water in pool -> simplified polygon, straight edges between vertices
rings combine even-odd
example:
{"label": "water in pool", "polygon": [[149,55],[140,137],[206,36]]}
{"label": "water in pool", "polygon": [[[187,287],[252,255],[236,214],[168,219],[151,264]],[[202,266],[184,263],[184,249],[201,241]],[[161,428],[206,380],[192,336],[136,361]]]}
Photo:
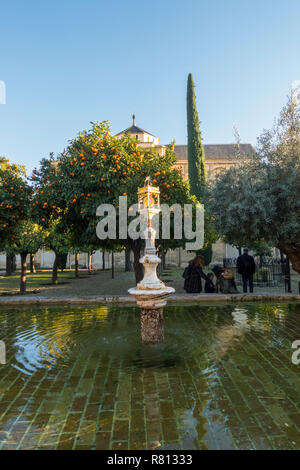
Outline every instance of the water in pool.
{"label": "water in pool", "polygon": [[164,309],[165,341],[159,345],[144,345],[140,339],[139,309],[125,306],[33,308],[0,309],[0,339],[6,344],[6,365],[0,364],[0,449],[278,449],[300,449],[300,365],[292,364],[292,343],[300,338],[300,304],[200,306],[170,306]]}

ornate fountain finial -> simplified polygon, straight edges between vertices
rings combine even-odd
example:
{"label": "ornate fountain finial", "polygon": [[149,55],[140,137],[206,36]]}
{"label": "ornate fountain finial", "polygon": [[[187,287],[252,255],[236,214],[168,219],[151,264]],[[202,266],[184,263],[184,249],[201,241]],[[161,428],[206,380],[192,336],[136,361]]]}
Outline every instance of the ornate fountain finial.
{"label": "ornate fountain finial", "polygon": [[135,126],[136,124],[136,118],[135,114],[132,115],[133,123],[132,125]]}
{"label": "ornate fountain finial", "polygon": [[145,180],[145,186],[152,186],[152,184],[150,176],[147,176]]}

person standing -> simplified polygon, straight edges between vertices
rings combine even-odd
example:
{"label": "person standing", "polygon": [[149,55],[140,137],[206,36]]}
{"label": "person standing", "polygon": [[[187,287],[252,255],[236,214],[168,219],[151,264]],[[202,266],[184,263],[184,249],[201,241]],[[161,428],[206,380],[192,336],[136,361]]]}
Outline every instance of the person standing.
{"label": "person standing", "polygon": [[201,278],[207,282],[208,278],[203,271],[202,268],[205,262],[202,256],[199,255],[189,262],[189,266],[186,269],[183,276],[185,277],[184,288],[187,293],[200,293],[202,290],[202,285]]}
{"label": "person standing", "polygon": [[256,267],[255,262],[253,256],[249,255],[249,251],[248,248],[244,248],[243,253],[243,255],[240,255],[237,260],[237,265],[238,273],[242,275],[243,287],[243,293],[247,293],[248,284],[249,282],[249,287],[250,293],[253,293],[253,276],[256,270]]}

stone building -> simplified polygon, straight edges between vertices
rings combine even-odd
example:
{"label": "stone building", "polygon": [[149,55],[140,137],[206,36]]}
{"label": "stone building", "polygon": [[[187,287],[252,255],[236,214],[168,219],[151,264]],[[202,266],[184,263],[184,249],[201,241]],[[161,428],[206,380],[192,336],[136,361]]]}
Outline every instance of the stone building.
{"label": "stone building", "polygon": [[[231,166],[235,165],[236,159],[235,157],[237,149],[235,144],[217,144],[215,145],[204,145],[205,159],[208,178],[212,178],[221,171],[228,170]],[[133,121],[131,126],[115,135],[115,137],[120,138],[126,133],[130,134],[138,141],[140,146],[144,148],[155,148],[158,153],[163,157],[165,155],[166,145],[159,144],[159,138],[137,126],[136,125],[136,116],[132,115]],[[176,166],[181,172],[184,178],[188,180],[188,152],[187,145],[175,145],[174,149],[177,160]],[[240,144],[239,152],[243,155],[250,155],[254,150],[251,144]]]}
{"label": "stone building", "polygon": [[[237,150],[236,145],[232,144],[218,144],[214,145],[210,144],[211,145],[204,145],[205,161],[208,178],[212,178],[222,171],[226,170],[235,165],[236,159],[235,155]],[[187,180],[188,176],[188,150],[187,145],[176,145],[174,150],[178,161],[176,165],[181,171],[182,174]],[[253,147],[249,144],[240,144],[239,152],[243,155],[249,155],[253,153]]]}
{"label": "stone building", "polygon": [[133,121],[131,126],[115,135],[115,137],[120,138],[126,133],[130,134],[137,140],[139,145],[143,148],[155,148],[159,155],[163,157],[165,155],[166,147],[165,145],[159,145],[159,138],[135,125],[136,123],[136,118],[134,114],[132,117]]}

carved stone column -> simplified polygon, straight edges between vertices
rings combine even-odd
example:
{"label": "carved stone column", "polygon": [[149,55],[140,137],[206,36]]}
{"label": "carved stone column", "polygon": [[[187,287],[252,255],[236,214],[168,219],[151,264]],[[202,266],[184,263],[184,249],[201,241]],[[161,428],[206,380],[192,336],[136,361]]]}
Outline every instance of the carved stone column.
{"label": "carved stone column", "polygon": [[141,331],[142,341],[146,343],[158,343],[164,341],[163,313],[163,308],[149,309],[141,308]]}

